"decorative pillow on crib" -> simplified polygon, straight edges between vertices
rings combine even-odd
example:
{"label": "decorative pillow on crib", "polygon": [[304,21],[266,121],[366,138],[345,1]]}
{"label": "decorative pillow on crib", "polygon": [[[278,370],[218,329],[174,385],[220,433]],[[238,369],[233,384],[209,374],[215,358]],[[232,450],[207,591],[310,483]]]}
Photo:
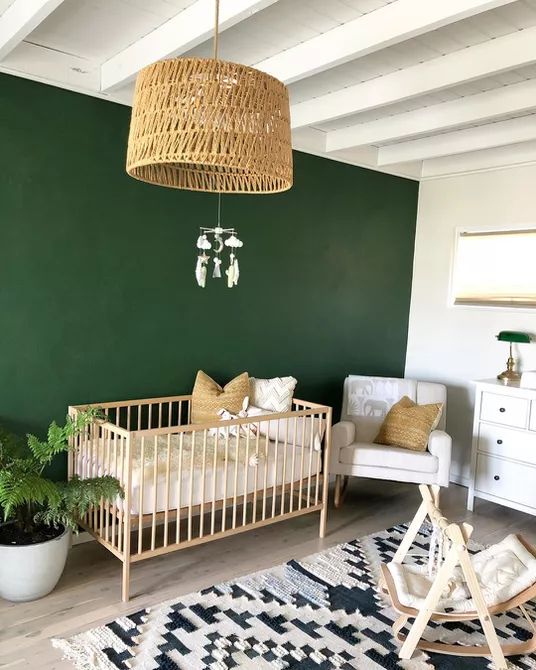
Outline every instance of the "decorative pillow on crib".
{"label": "decorative pillow on crib", "polygon": [[249,394],[250,398],[250,402],[253,406],[274,412],[286,412],[291,411],[292,405],[293,393],[298,381],[293,377],[290,376],[286,377],[278,377],[270,379],[266,379],[250,378],[249,382],[250,386]]}
{"label": "decorative pillow on crib", "polygon": [[395,446],[416,451],[426,451],[430,434],[437,426],[441,417],[443,403],[435,403],[424,405],[419,405],[405,395],[401,400],[391,407],[374,441],[376,443],[391,446]]}
{"label": "decorative pillow on crib", "polygon": [[216,382],[202,371],[198,371],[192,394],[191,405],[191,423],[213,423],[220,420],[218,413],[223,407],[232,414],[238,414],[242,408],[244,400],[249,394],[249,380],[248,373],[243,373],[227,383],[223,388]]}
{"label": "decorative pillow on crib", "polygon": [[[322,441],[325,431],[325,422],[317,417],[300,416],[295,418],[267,420],[259,422],[259,434],[267,437],[274,442],[277,439],[280,444],[284,444],[286,439],[288,445],[293,445],[295,435],[295,445],[301,447],[313,447],[316,451],[320,450]],[[252,405],[250,405],[247,411],[247,415],[252,418],[258,416],[275,413]]]}

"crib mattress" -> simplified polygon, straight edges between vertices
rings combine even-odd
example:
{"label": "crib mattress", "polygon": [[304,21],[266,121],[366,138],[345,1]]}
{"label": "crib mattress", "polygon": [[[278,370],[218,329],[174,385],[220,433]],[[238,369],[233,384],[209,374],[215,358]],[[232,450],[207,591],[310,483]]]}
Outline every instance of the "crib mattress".
{"label": "crib mattress", "polygon": [[[307,493],[308,479],[316,474],[320,465],[321,452],[310,448],[276,443],[261,437],[257,444],[255,439],[240,438],[238,445],[233,437],[229,442],[226,459],[223,441],[218,442],[216,454],[209,444],[205,448],[205,470],[202,466],[202,445],[194,442],[195,449],[186,448],[187,439],[184,433],[182,452],[179,448],[179,439],[177,435],[171,436],[169,455],[167,437],[159,441],[157,448],[157,465],[155,473],[154,447],[148,443],[143,445],[143,460],[141,442],[136,441],[133,446],[130,510],[133,515],[145,514],[186,507],[236,497],[238,505],[245,495],[258,491],[262,492],[266,486],[268,497],[272,487],[303,479],[302,492]],[[124,465],[120,457],[108,459],[105,445],[100,445],[89,452],[87,456],[78,458],[77,471],[83,476],[97,476],[109,474],[123,480],[126,472],[126,458]],[[311,487],[311,498],[316,494],[314,481]],[[123,502],[118,500],[118,507],[122,508]],[[258,458],[252,458],[257,451]]]}

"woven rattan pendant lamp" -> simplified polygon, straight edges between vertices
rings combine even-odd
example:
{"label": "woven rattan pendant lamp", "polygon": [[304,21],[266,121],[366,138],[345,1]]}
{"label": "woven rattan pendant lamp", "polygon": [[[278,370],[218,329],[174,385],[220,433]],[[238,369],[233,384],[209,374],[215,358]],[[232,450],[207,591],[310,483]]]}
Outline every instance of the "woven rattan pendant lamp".
{"label": "woven rattan pendant lamp", "polygon": [[156,62],[140,71],[136,83],[127,153],[127,172],[134,178],[166,187],[224,193],[273,193],[290,189],[293,179],[289,100],[286,86],[276,78],[250,67],[218,59],[219,0],[215,0],[214,58],[177,58]]}

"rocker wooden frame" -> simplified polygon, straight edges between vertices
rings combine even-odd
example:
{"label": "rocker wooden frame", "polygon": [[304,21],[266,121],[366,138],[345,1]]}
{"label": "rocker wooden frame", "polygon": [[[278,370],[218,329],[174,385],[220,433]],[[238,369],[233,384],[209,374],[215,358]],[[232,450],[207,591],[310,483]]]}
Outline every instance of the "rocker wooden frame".
{"label": "rocker wooden frame", "polygon": [[[490,656],[497,670],[507,670],[505,656],[532,653],[536,648],[536,627],[523,605],[536,596],[536,583],[507,601],[488,607],[485,600],[468,552],[467,544],[474,528],[468,523],[457,524],[449,522],[442,514],[438,506],[440,488],[436,486],[420,485],[419,489],[423,500],[405,536],[393,558],[392,563],[402,563],[426,517],[440,528],[451,542],[451,547],[437,573],[421,610],[403,605],[400,601],[393,578],[386,564],[381,564],[382,579],[381,588],[388,593],[394,608],[401,615],[393,625],[393,631],[397,640],[403,644],[398,652],[401,659],[410,659],[416,648],[439,653],[462,656]],[[480,619],[487,644],[467,646],[427,641],[421,637],[429,621],[459,621]],[[447,612],[435,610],[457,564],[461,567],[476,609],[468,612]],[[532,634],[528,640],[520,643],[500,644],[491,615],[505,612],[518,607],[531,626]],[[414,619],[407,636],[400,633],[410,618]],[[531,553],[536,555],[536,549],[519,536],[520,540]]]}
{"label": "rocker wooden frame", "polygon": [[[106,419],[95,421],[74,439],[68,461],[68,476],[91,477],[110,473],[119,479],[125,494],[123,503],[102,501],[80,520],[80,525],[122,562],[122,601],[128,601],[130,588],[130,566],[136,562],[312,512],[320,512],[320,538],[325,536],[327,513],[332,412],[330,407],[294,398],[292,411],[204,424],[191,424],[191,394],[126,401],[88,404],[68,407],[71,418],[89,407],[101,407]],[[185,433],[193,433],[195,449],[201,444],[201,503],[195,504],[193,498],[194,459],[192,450],[189,467],[189,503],[181,506],[183,439]],[[206,452],[208,433],[213,428],[223,429],[224,435],[219,438],[225,454],[223,465],[225,474],[223,496],[217,498],[214,475],[212,497],[206,502],[205,476],[210,471],[217,473],[216,445],[213,462],[209,462]],[[151,511],[144,513],[145,463],[144,444],[154,443]],[[162,437],[167,438],[165,472],[165,504],[163,509],[157,509],[158,457]],[[140,437],[141,449],[138,513],[132,514],[133,484],[133,441]],[[259,485],[259,470],[262,474],[261,487],[248,491],[248,456],[257,452],[261,440],[266,450],[264,462],[254,466],[255,486]],[[240,427],[245,427],[246,457],[244,464],[229,459],[229,448],[239,443]],[[313,471],[313,436],[319,425],[323,428],[324,451],[318,453]],[[275,440],[260,434],[260,424],[268,421],[278,427]],[[273,449],[275,480],[267,486],[268,449]],[[171,475],[171,452],[176,448],[180,449],[178,472],[173,481]],[[176,507],[169,507],[171,487],[177,487]],[[238,489],[238,467],[245,468],[244,486]],[[310,443],[305,445],[306,425],[310,420]],[[179,436],[179,447],[171,445],[171,435]],[[301,447],[297,442],[301,416]],[[289,436],[289,422],[293,422],[292,440]],[[228,491],[228,473],[234,482]],[[278,464],[282,469],[282,482],[278,477]],[[256,436],[246,429],[255,426]],[[292,466],[290,481],[285,476]],[[300,469],[296,478],[296,465]]]}

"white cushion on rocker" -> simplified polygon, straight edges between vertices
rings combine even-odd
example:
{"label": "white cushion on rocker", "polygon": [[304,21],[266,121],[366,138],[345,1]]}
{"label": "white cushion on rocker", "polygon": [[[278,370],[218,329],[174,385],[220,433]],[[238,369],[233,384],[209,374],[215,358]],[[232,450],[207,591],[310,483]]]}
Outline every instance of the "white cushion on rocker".
{"label": "white cushion on rocker", "polygon": [[[485,600],[488,607],[506,602],[536,582],[536,559],[519,540],[517,536],[512,534],[499,543],[477,553],[471,559]],[[399,601],[404,606],[421,609],[433,582],[428,576],[426,566],[418,566],[406,564],[389,563],[388,568],[393,578]],[[447,609],[459,612],[474,611],[475,607],[464,580],[461,568],[457,567],[435,610],[440,611]]]}

